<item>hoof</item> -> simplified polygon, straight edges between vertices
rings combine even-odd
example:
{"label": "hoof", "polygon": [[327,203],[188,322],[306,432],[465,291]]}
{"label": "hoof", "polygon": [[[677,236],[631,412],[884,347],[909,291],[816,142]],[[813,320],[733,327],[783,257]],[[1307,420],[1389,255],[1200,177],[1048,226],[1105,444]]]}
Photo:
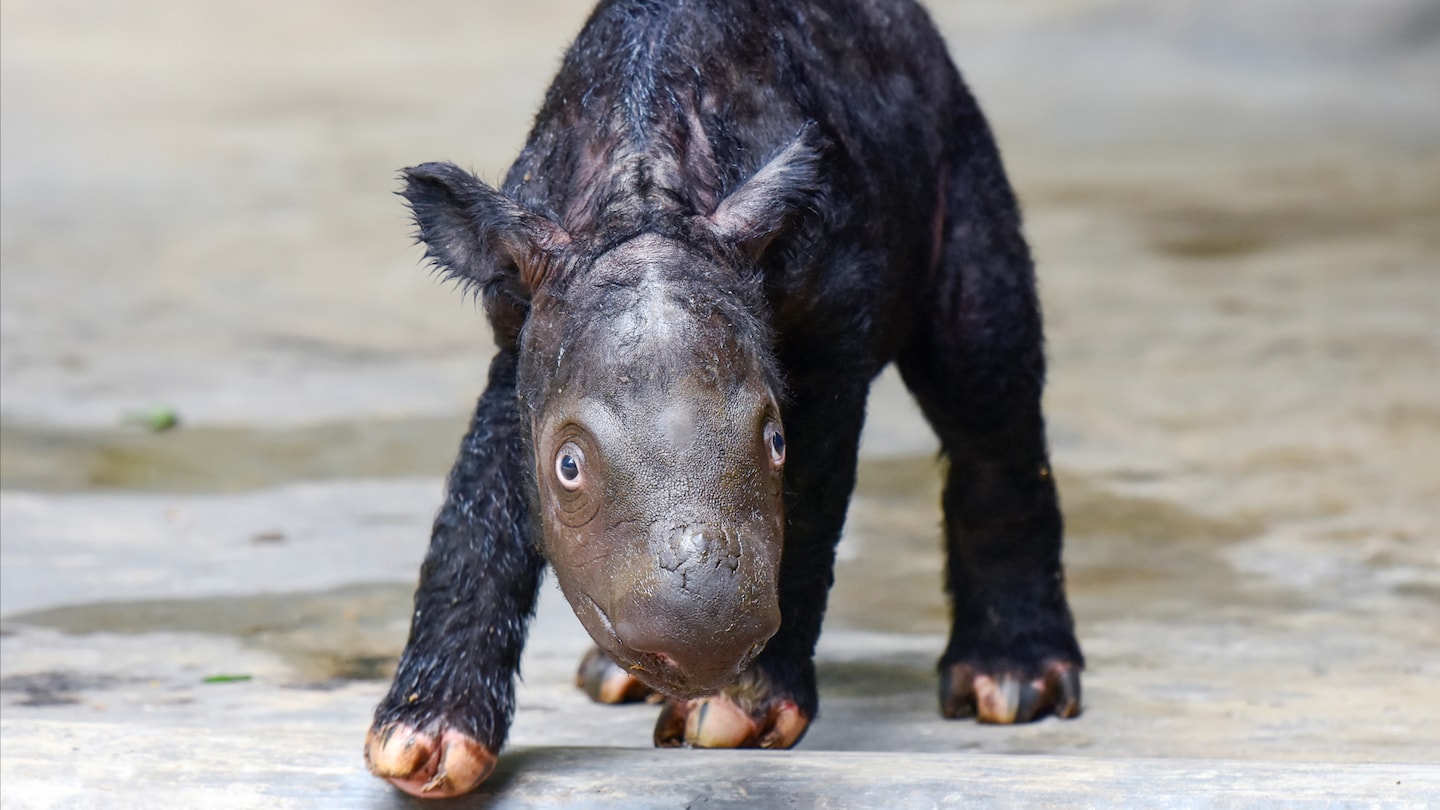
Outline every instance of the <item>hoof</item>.
{"label": "hoof", "polygon": [[452,729],[445,729],[438,733],[425,733],[403,723],[394,723],[378,729],[372,728],[366,738],[365,759],[371,773],[386,780],[405,793],[422,798],[446,798],[464,794],[478,787],[491,773],[496,763],[496,754],[470,737]]}
{"label": "hoof", "polygon": [[974,717],[981,723],[1008,724],[1028,722],[1049,714],[1065,720],[1077,716],[1081,709],[1081,685],[1079,668],[1069,662],[1051,661],[1040,677],[1028,679],[1011,672],[986,672],[971,664],[955,663],[943,668],[940,689],[941,712],[945,717],[953,719]]}
{"label": "hoof", "polygon": [[575,682],[594,702],[605,704],[619,704],[643,701],[655,694],[653,690],[621,668],[597,647],[592,647],[582,660],[577,671]]}
{"label": "hoof", "polygon": [[669,700],[657,721],[654,737],[656,747],[737,748],[774,748],[781,749],[793,747],[805,735],[809,722],[794,702],[789,700],[773,701],[753,711],[747,711],[724,693],[686,701]]}

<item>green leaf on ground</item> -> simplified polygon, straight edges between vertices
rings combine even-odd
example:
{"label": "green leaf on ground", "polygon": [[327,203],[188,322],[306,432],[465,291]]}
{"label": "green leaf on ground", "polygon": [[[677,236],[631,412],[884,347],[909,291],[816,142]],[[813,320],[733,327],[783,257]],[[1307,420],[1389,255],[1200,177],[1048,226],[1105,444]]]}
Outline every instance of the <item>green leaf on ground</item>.
{"label": "green leaf on ground", "polygon": [[125,422],[142,426],[154,432],[164,432],[179,426],[180,418],[176,409],[167,405],[158,405],[139,412],[130,413],[125,416]]}

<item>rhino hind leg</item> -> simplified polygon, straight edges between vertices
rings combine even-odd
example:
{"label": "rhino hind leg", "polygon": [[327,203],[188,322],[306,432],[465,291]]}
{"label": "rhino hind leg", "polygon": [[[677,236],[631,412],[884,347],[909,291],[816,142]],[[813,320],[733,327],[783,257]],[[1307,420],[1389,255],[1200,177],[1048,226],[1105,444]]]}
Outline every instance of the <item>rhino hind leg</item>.
{"label": "rhino hind leg", "polygon": [[575,683],[592,701],[603,704],[619,704],[639,702],[653,699],[657,694],[654,690],[617,664],[597,646],[592,646],[582,659],[577,669]]}
{"label": "rhino hind leg", "polygon": [[947,557],[946,586],[952,600],[952,632],[940,662],[942,714],[997,723],[1021,722],[1049,714],[1070,718],[1080,711],[1080,671],[1084,664],[1065,593],[1061,555],[1063,527],[1056,485],[1049,460],[1041,401],[1045,371],[1042,324],[1031,258],[1021,231],[1020,214],[989,133],[974,116],[960,116],[970,130],[957,137],[942,187],[942,207],[934,220],[939,253],[917,306],[917,327],[897,360],[902,375],[938,436],[949,467],[943,497]]}

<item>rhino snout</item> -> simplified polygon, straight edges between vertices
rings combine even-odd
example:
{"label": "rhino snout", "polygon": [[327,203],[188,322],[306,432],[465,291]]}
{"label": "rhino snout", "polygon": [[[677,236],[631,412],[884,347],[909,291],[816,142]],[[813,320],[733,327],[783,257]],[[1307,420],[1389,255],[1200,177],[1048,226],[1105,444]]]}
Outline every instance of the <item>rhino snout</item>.
{"label": "rhino snout", "polygon": [[736,678],[780,627],[778,600],[772,588],[755,589],[756,582],[774,582],[773,574],[754,571],[755,566],[768,567],[772,562],[747,558],[742,539],[729,527],[689,526],[673,529],[655,545],[658,570],[651,586],[625,600],[616,613],[613,629],[618,641],[633,652],[657,656],[678,680],[667,691],[709,691],[728,684]]}

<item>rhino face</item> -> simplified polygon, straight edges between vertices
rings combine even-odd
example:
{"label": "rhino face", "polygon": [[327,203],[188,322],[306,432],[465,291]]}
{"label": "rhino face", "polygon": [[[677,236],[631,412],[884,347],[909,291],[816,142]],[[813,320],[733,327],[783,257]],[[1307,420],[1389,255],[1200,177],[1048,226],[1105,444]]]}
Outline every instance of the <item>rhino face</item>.
{"label": "rhino face", "polygon": [[604,652],[651,686],[677,697],[712,692],[736,679],[780,625],[777,584],[783,533],[782,474],[786,448],[779,410],[763,349],[746,339],[761,334],[744,309],[711,284],[692,280],[723,278],[726,271],[681,246],[656,236],[641,236],[604,254],[562,298],[536,300],[522,344],[522,386],[529,404],[543,548],[577,616]]}

